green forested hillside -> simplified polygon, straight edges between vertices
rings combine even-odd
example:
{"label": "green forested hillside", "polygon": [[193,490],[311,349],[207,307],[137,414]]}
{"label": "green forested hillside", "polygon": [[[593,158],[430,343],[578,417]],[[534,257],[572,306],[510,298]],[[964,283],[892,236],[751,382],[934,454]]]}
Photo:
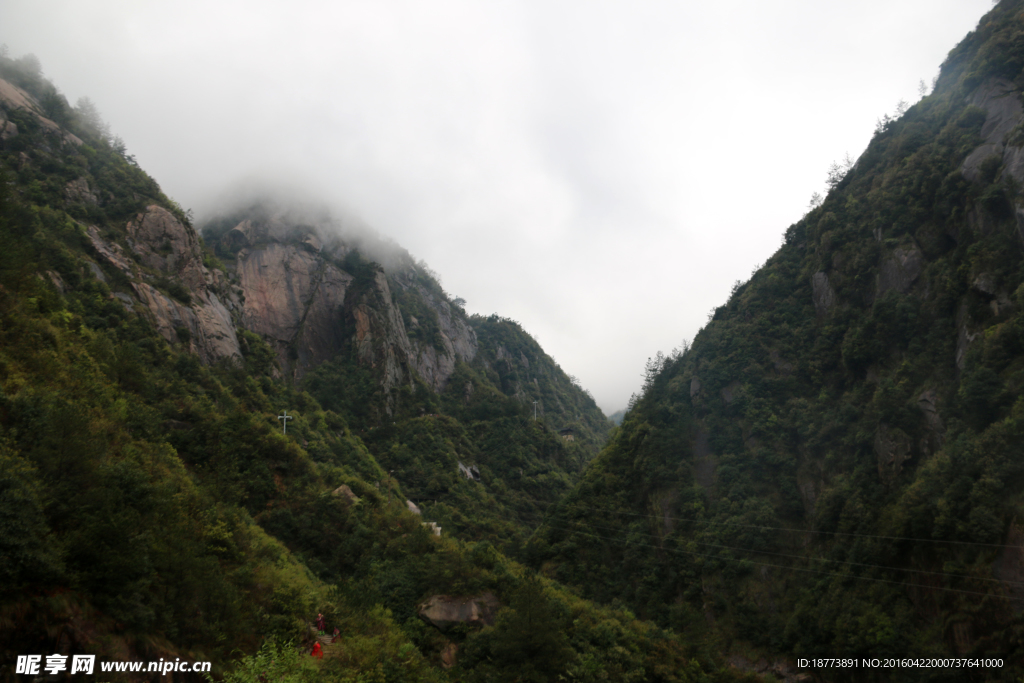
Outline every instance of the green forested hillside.
{"label": "green forested hillside", "polygon": [[[302,330],[289,340],[273,368],[296,376],[296,383],[322,406],[342,417],[383,469],[372,478],[376,486],[395,481],[426,518],[467,539],[491,541],[515,556],[546,510],[565,494],[603,443],[610,425],[591,397],[555,363],[517,323],[495,316],[469,316],[443,290],[436,275],[400,248],[369,233],[345,235],[345,224],[332,224],[310,207],[277,207],[265,202],[228,212],[208,222],[203,231],[232,285],[240,288],[241,319],[272,318],[282,312],[271,289],[282,290],[278,277],[285,278],[316,258],[320,275],[313,275],[314,286],[292,298],[328,298],[342,310],[332,320],[318,320],[315,302],[297,320]],[[315,354],[316,346],[303,340],[333,336],[338,340],[320,364],[304,363],[304,353]],[[272,256],[284,251],[284,267],[274,275],[264,275],[277,267]],[[267,336],[272,344],[285,333],[271,331]],[[260,276],[249,265],[258,260]],[[315,257],[309,241],[316,239]]]}
{"label": "green forested hillside", "polygon": [[[848,171],[834,174],[827,199],[786,231],[783,246],[746,283],[741,283],[689,346],[651,362],[645,388],[604,450],[552,518],[534,549],[546,573],[601,601],[621,599],[639,614],[749,658],[772,653],[806,656],[1002,655],[1019,664],[1024,647],[1024,533],[1024,399],[1024,201],[1021,197],[1021,91],[1024,86],[1024,3],[1002,1],[947,58],[933,93],[894,117],[883,118],[868,148]],[[1022,672],[1014,668],[1000,673],[1008,681]],[[932,676],[961,680],[947,671]]]}
{"label": "green forested hillside", "polygon": [[[496,319],[481,322],[479,363],[461,361],[445,390],[437,394],[407,365],[391,366],[403,382],[381,391],[382,366],[362,363],[358,344],[341,344],[333,357],[298,378],[288,372],[317,348],[223,325],[224,302],[241,307],[229,266],[199,244],[188,214],[166,196],[109,132],[87,100],[72,108],[40,72],[37,60],[1,58],[0,79],[0,351],[0,679],[15,681],[14,658],[25,653],[97,654],[101,661],[176,659],[213,661],[216,679],[378,681],[735,680],[712,651],[684,641],[622,608],[601,608],[516,563],[500,550],[518,554],[542,512],[570,487],[603,438],[601,413],[516,325]],[[485,622],[457,622],[443,630],[422,615],[424,604],[444,596],[494,601],[496,611]],[[348,290],[359,307],[381,297],[380,266],[354,257],[347,265],[367,276]],[[340,633],[323,660],[309,658],[316,613]],[[495,343],[530,360],[531,374],[499,366]],[[543,420],[532,420],[532,397],[545,402]],[[511,388],[533,379],[536,392],[518,396]],[[567,443],[555,430],[576,428],[579,440]],[[278,416],[285,407],[293,418],[284,434]],[[422,517],[407,509],[407,497],[423,505]],[[439,538],[424,521],[442,524]]]}

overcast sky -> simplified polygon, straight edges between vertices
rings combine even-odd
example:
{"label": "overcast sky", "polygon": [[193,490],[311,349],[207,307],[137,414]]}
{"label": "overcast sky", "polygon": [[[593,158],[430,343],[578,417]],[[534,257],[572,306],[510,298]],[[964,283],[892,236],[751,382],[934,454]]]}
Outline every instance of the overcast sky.
{"label": "overcast sky", "polygon": [[725,302],[732,286],[778,249],[784,230],[803,215],[813,191],[822,191],[829,163],[862,153],[879,118],[903,99],[916,102],[920,79],[930,84],[946,54],[993,4],[988,0],[925,0],[657,2],[447,0],[419,1],[266,1],[4,0],[0,5],[0,38],[15,56],[36,53],[46,73],[72,102],[88,95],[139,162],[171,196],[202,218],[225,189],[251,177],[286,184],[348,209],[433,267],[449,293],[466,299],[469,312],[496,313],[520,321],[568,373],[576,375],[607,413],[622,408],[641,383],[645,359],[693,337],[713,307]]}

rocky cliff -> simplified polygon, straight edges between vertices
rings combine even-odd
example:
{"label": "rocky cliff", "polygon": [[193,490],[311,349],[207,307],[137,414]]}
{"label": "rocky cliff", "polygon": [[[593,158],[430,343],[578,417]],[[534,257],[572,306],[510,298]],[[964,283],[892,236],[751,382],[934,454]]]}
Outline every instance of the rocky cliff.
{"label": "rocky cliff", "polygon": [[[206,363],[239,356],[239,346],[231,314],[217,295],[216,289],[229,291],[221,274],[209,271],[203,264],[199,240],[194,230],[161,206],[151,205],[127,223],[127,250],[112,239],[105,239],[95,226],[88,226],[86,230],[97,259],[125,275],[134,296],[134,301],[123,293],[118,296],[130,311],[148,314],[158,331],[167,341],[184,343]],[[106,279],[98,268],[101,279]]]}
{"label": "rocky cliff", "polygon": [[463,312],[452,304],[431,275],[402,249],[366,234],[345,234],[346,226],[324,213],[301,208],[260,204],[212,221],[205,233],[223,261],[237,311],[237,322],[243,327],[262,336],[275,349],[282,372],[298,381],[311,369],[348,349],[359,362],[375,370],[385,394],[420,381],[437,393],[444,389],[458,361],[471,361],[477,353],[477,339]]}

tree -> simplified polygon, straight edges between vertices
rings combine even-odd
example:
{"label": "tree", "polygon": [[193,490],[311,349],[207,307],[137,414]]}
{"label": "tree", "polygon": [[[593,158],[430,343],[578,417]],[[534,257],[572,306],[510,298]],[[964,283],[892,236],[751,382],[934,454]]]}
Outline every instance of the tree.
{"label": "tree", "polygon": [[77,101],[74,109],[77,120],[79,124],[90,132],[95,134],[108,141],[110,137],[109,126],[104,122],[95,105],[89,97],[82,97]]}
{"label": "tree", "polygon": [[826,181],[829,191],[834,190],[842,181],[853,167],[855,163],[847,151],[844,157],[842,164],[834,161],[829,168]]}
{"label": "tree", "polygon": [[513,596],[510,608],[500,612],[491,650],[494,660],[514,676],[515,680],[543,682],[555,680],[572,658],[573,653],[569,645],[557,614],[545,593],[540,579],[532,576],[527,578]]}
{"label": "tree", "polygon": [[65,125],[68,123],[70,110],[67,100],[54,86],[48,86],[40,99],[40,104],[45,115],[55,122],[61,125]]}

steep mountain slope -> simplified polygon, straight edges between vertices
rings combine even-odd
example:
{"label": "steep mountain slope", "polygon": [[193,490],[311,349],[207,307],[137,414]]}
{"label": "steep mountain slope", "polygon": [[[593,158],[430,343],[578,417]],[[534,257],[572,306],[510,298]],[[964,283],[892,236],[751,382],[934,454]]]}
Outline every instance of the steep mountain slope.
{"label": "steep mountain slope", "polygon": [[[283,236],[251,231],[223,263],[203,246],[185,213],[135,163],[86,101],[71,109],[31,58],[0,58],[0,415],[0,680],[15,681],[14,661],[23,654],[96,654],[101,662],[211,660],[215,675],[250,683],[267,680],[322,681],[512,681],[527,672],[532,680],[734,680],[708,655],[622,609],[600,609],[506,558],[495,545],[517,550],[539,511],[569,487],[601,435],[602,418],[587,396],[512,322],[467,319],[423,270],[388,270],[353,250],[324,253],[309,230]],[[295,651],[312,645],[311,619],[320,611],[340,636],[322,663]],[[408,508],[407,491],[434,495],[421,516]],[[582,442],[566,442],[554,429],[578,423]],[[514,351],[533,374],[499,366]],[[548,422],[532,420],[533,399],[543,400]],[[284,407],[293,418],[284,434],[277,416]],[[439,538],[423,519],[444,523]]]}
{"label": "steep mountain slope", "polygon": [[[609,424],[590,396],[569,378],[519,326],[497,317],[468,317],[457,302],[451,301],[433,274],[402,249],[363,229],[355,231],[323,210],[265,201],[215,217],[203,230],[218,259],[222,297],[240,325],[272,346],[281,375],[308,390],[319,403],[343,416],[389,474],[431,520],[474,539],[491,539],[508,551],[519,547],[546,509],[563,495],[606,437]],[[554,433],[572,429],[571,441]],[[535,400],[539,421],[531,421]]]}
{"label": "steep mountain slope", "polygon": [[868,148],[819,206],[786,231],[784,246],[722,305],[688,348],[653,360],[642,396],[630,408],[620,429],[552,519],[534,549],[548,574],[602,600],[625,599],[641,616],[709,637],[747,658],[758,652],[803,656],[1008,654],[1024,652],[1024,498],[1024,399],[1024,197],[1024,121],[1021,93],[1024,82],[1024,3],[1002,1],[948,57],[934,92],[896,118],[885,117]]}

